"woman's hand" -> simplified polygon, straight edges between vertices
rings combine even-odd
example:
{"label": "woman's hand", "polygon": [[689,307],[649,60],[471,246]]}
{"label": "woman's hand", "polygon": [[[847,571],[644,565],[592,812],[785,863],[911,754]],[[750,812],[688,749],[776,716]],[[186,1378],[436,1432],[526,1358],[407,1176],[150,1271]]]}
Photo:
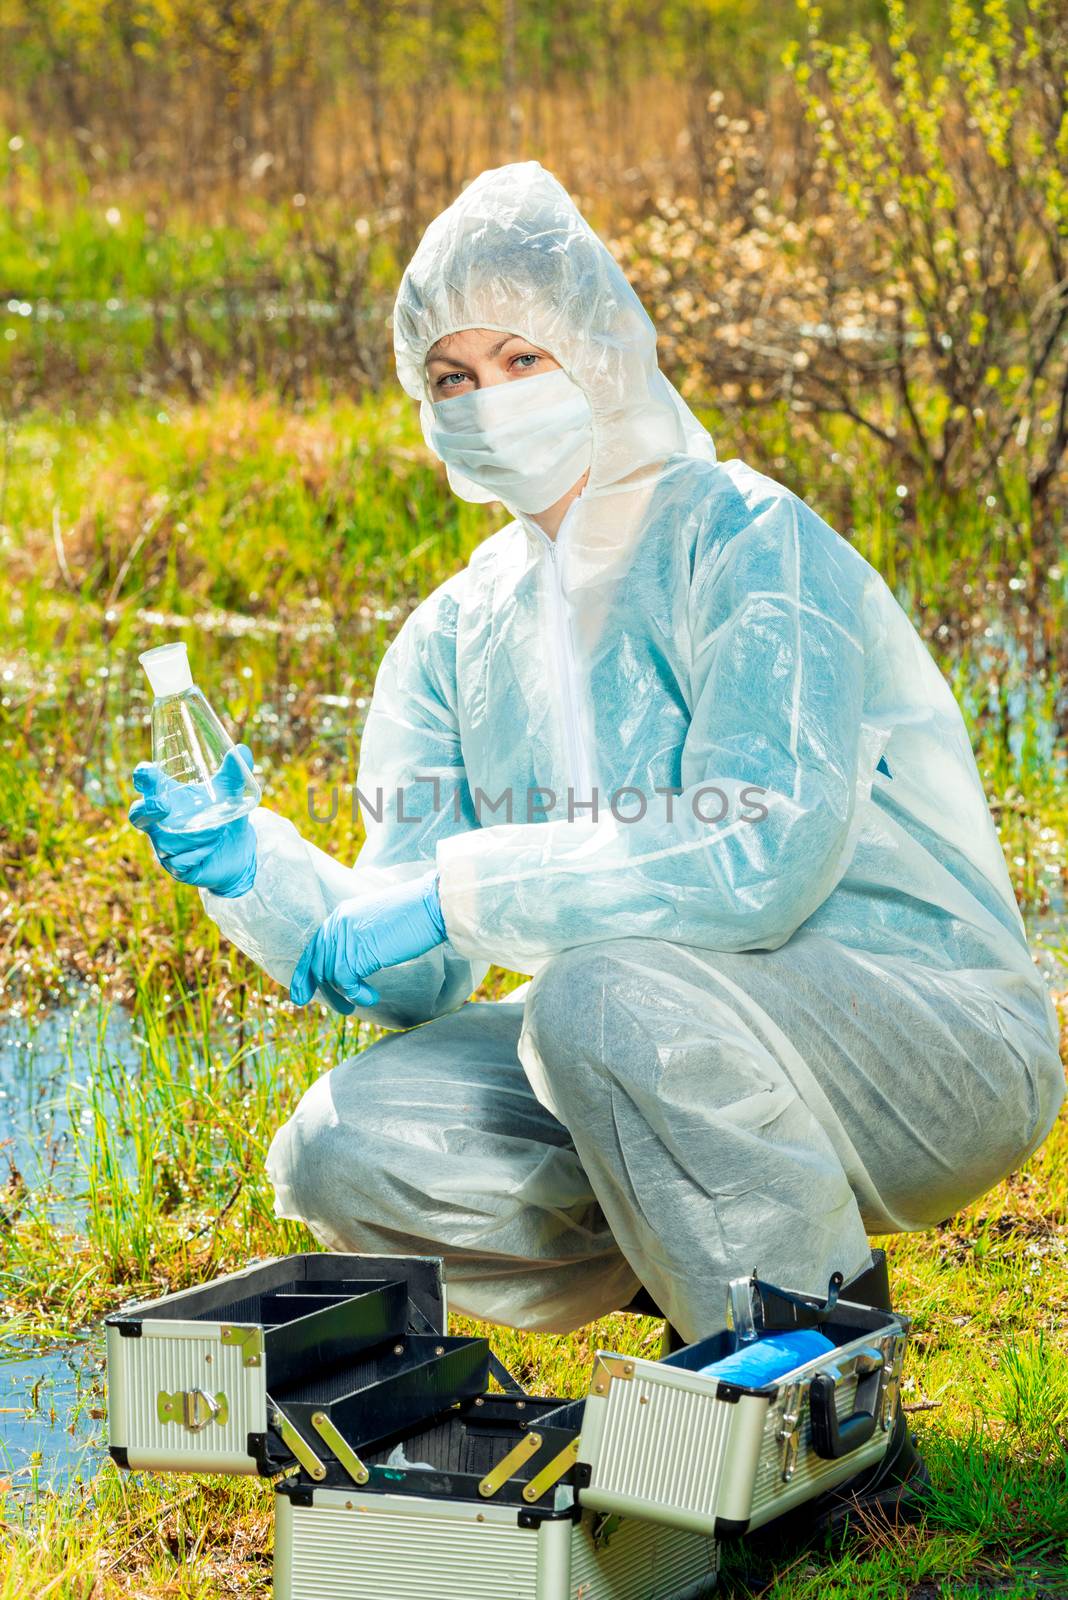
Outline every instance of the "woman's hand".
{"label": "woman's hand", "polygon": [[[174,826],[195,812],[200,785],[178,783],[166,775],[157,763],[143,762],[134,770],[133,783],[141,796],[130,808],[129,821],[148,836],[162,868],[178,881],[200,887],[226,898],[236,898],[252,889],[256,871],[256,835],[247,815],[217,827],[196,831],[178,831]],[[246,775],[241,763],[253,770],[253,756],[247,745],[228,752],[214,781],[216,799],[232,791],[235,796],[242,792]]]}
{"label": "woman's hand", "polygon": [[379,1002],[379,994],[364,981],[376,971],[414,959],[445,941],[447,934],[438,894],[436,871],[422,878],[375,895],[344,900],[332,911],[303,952],[291,981],[290,996],[296,1005],[306,1005],[318,989],[334,1010],[349,1016],[357,1005],[370,1006]]}

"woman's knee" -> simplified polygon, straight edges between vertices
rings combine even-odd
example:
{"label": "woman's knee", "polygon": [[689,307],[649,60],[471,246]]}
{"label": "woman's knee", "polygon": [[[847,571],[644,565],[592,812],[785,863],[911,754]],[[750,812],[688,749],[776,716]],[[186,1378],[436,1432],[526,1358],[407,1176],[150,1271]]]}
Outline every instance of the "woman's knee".
{"label": "woman's knee", "polygon": [[413,1171],[413,1152],[396,1101],[397,1075],[389,1052],[380,1052],[392,1040],[385,1040],[341,1064],[312,1083],[289,1118],[276,1132],[267,1155],[267,1173],[275,1189],[278,1215],[306,1221],[322,1238],[348,1236],[360,1213],[374,1208],[364,1197],[375,1196],[396,1174]]}
{"label": "woman's knee", "polygon": [[545,1112],[530,1090],[515,1050],[522,1009],[479,1003],[411,1031],[387,1036],[325,1075],[310,1088],[271,1146],[267,1168],[278,1197],[279,1214],[307,1220],[321,1237],[352,1239],[356,1223],[405,1235],[436,1230],[439,1238],[460,1241],[481,1235],[488,1220],[522,1208],[519,1196],[554,1174],[562,1194],[566,1189],[567,1131]]}
{"label": "woman's knee", "polygon": [[360,1161],[359,1147],[342,1153],[343,1136],[332,1110],[331,1087],[332,1072],[325,1074],[307,1090],[290,1117],[277,1131],[268,1150],[266,1169],[275,1193],[277,1215],[305,1222],[318,1231],[327,1223],[336,1233],[342,1199],[339,1187],[339,1174],[350,1172],[352,1163]]}
{"label": "woman's knee", "polygon": [[607,995],[634,973],[634,954],[623,947],[639,942],[619,940],[573,947],[556,954],[535,975],[527,992],[523,1032],[531,1038],[547,1068],[566,1064],[595,1046],[602,1025]]}
{"label": "woman's knee", "polygon": [[619,939],[578,947],[560,953],[539,970],[528,993],[524,1027],[528,1072],[536,1069],[560,1116],[569,1097],[588,1094],[592,1077],[606,1089],[615,1084],[639,1096],[656,1093],[664,1077],[698,1066],[708,1078],[707,1097],[731,1099],[750,1094],[755,1084],[781,1084],[781,1073],[763,1074],[759,1061],[767,1055],[741,1023],[730,997],[714,993],[710,980],[712,953],[703,953],[701,970],[695,969],[683,949],[655,940]]}

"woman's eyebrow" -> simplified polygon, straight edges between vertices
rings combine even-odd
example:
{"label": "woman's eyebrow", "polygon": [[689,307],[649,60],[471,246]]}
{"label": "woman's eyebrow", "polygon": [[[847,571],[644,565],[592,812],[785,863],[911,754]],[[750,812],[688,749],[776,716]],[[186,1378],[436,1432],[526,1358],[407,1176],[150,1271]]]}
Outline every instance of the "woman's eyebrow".
{"label": "woman's eyebrow", "polygon": [[488,351],[489,355],[494,356],[508,343],[517,339],[527,342],[522,335],[510,334],[503,337]]}
{"label": "woman's eyebrow", "polygon": [[[436,354],[427,355],[427,364],[434,362],[439,362],[458,367],[463,367],[470,370],[466,363],[458,358],[450,356],[446,353],[440,352]],[[510,334],[504,336],[487,351],[487,355],[491,357],[496,356],[507,343],[517,339],[530,343],[522,335]]]}
{"label": "woman's eyebrow", "polygon": [[456,367],[466,367],[466,363],[457,358],[448,355],[440,352],[426,357],[426,364],[429,365],[435,363],[446,364]]}

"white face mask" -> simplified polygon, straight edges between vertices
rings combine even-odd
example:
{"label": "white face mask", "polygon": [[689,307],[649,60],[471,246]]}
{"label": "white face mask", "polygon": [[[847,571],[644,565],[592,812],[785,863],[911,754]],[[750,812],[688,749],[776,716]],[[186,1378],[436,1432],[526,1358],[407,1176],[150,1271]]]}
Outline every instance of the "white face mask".
{"label": "white face mask", "polygon": [[553,505],[588,470],[592,454],[592,418],[587,398],[561,368],[534,377],[509,380],[422,407],[422,425],[427,444],[446,463],[450,484],[461,498],[478,501],[498,499],[511,509],[536,514]]}

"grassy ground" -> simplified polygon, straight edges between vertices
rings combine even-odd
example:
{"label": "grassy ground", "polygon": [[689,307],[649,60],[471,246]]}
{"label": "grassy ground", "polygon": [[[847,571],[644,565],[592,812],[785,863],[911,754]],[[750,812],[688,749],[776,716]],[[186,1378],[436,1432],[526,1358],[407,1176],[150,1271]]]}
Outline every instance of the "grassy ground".
{"label": "grassy ground", "polygon": [[[425,459],[407,402],[386,399],[296,411],[265,399],[224,393],[199,404],[145,404],[87,418],[33,415],[8,434],[0,468],[0,552],[8,589],[0,617],[0,978],[10,1020],[25,1025],[74,992],[97,1029],[78,1067],[70,1165],[81,1216],[58,1225],[39,1175],[12,1170],[1,1202],[0,1273],[7,1336],[66,1336],[126,1299],[189,1285],[258,1255],[306,1247],[302,1229],[274,1221],[261,1163],[271,1135],[304,1087],[334,1061],[367,1043],[368,1030],[299,1013],[218,939],[195,897],[154,870],[147,844],[124,825],[130,766],[145,753],[147,709],[135,653],[170,636],[187,638],[200,682],[261,760],[269,803],[305,823],[309,787],[348,783],[376,660],[411,603],[456,566],[489,526],[484,513],[451,500]],[[907,1394],[939,1494],[927,1528],[888,1536],[874,1533],[772,1573],[728,1550],[724,1592],[777,1597],[1060,1596],[1068,1592],[1068,1122],[1063,1118],[1045,1148],[997,1190],[934,1234],[888,1240],[898,1301],[916,1319]],[[977,517],[918,535],[856,438],[833,437],[838,462],[802,455],[785,418],[768,415],[755,463],[806,487],[897,584],[964,702],[1015,882],[1029,912],[1059,911],[1063,895],[1064,793],[1057,670],[1040,670],[1041,641],[1060,637],[1066,597],[1059,567],[1035,596],[1025,552]],[[29,1494],[21,1481],[0,1486],[0,1598],[138,1596],[209,1600],[269,1591],[270,1493],[259,1483],[123,1478],[108,1465],[92,1483],[59,1495]],[[655,1324],[616,1317],[567,1339],[496,1332],[495,1348],[538,1391],[581,1394],[595,1347],[655,1350]],[[351,858],[360,836],[346,804],[312,837]],[[119,1005],[133,1012],[134,1061],[116,1051],[102,1022]],[[513,978],[493,971],[485,992],[501,994]],[[852,501],[841,502],[842,477],[856,483]]]}

